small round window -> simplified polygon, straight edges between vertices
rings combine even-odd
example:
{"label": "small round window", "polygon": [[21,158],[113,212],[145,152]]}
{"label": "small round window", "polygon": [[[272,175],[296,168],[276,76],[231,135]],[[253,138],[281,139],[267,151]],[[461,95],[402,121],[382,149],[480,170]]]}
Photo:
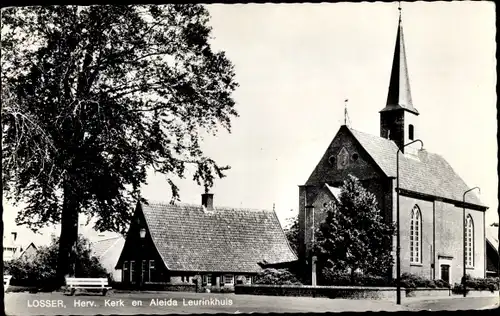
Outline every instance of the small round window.
{"label": "small round window", "polygon": [[357,161],[359,157],[360,156],[356,153],[354,153],[351,158],[352,158],[353,161]]}
{"label": "small round window", "polygon": [[335,163],[335,158],[333,155],[329,157],[328,160],[328,161],[330,165],[334,165]]}

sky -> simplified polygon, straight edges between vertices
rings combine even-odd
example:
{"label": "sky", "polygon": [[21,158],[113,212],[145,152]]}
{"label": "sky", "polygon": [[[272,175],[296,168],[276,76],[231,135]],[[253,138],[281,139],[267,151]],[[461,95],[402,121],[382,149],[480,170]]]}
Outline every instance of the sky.
{"label": "sky", "polygon": [[[236,78],[240,85],[234,94],[240,116],[233,120],[231,133],[221,131],[217,137],[206,137],[202,145],[206,153],[222,165],[231,165],[226,177],[217,181],[212,189],[215,205],[224,206],[270,209],[274,207],[282,225],[298,212],[298,186],[304,184],[344,121],[344,100],[348,99],[349,126],[357,130],[379,136],[379,111],[385,106],[397,29],[398,3],[364,3],[282,4],[208,4],[213,30],[213,45],[216,50],[223,50],[235,66]],[[498,204],[497,153],[495,27],[494,2],[402,2],[402,17],[413,104],[421,114],[415,131],[427,150],[442,155],[470,187],[479,186],[481,190],[480,199],[491,208],[486,213],[487,224],[498,220],[497,210]],[[150,200],[170,201],[171,192],[164,176],[150,173],[143,195]],[[203,189],[188,178],[178,182],[182,203],[200,203]],[[4,202],[4,222],[6,230],[12,229],[16,209]],[[25,239],[33,238],[27,229],[16,228]]]}

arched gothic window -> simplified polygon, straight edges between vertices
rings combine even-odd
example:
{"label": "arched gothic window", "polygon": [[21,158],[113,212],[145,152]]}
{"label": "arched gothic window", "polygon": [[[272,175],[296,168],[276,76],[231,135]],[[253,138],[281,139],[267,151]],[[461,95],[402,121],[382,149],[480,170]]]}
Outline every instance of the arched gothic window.
{"label": "arched gothic window", "polygon": [[466,234],[465,235],[466,240],[465,241],[465,254],[466,266],[469,267],[473,267],[474,265],[474,227],[472,218],[470,214],[469,214],[466,219],[466,223],[465,230]]}
{"label": "arched gothic window", "polygon": [[410,263],[421,263],[421,248],[422,228],[422,224],[421,213],[419,208],[416,204],[411,211],[410,232]]}

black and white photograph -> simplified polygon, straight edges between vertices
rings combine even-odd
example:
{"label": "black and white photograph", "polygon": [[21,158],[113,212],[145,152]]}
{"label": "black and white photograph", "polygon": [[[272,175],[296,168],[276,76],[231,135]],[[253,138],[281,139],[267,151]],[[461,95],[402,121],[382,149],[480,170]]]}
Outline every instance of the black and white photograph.
{"label": "black and white photograph", "polygon": [[497,109],[496,10],[494,1],[392,2],[149,4],[120,4],[1,6],[2,229],[3,233],[3,306],[5,315],[110,315],[453,311],[497,312],[500,296]]}

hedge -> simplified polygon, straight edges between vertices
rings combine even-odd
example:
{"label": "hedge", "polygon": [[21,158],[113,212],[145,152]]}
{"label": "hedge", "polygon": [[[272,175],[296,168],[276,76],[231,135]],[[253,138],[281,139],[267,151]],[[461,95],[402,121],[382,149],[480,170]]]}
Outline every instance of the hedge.
{"label": "hedge", "polygon": [[428,279],[418,275],[406,273],[401,274],[401,286],[409,289],[418,288],[450,288],[450,285],[446,281],[442,280],[434,280]]}
{"label": "hedge", "polygon": [[[496,278],[487,277],[489,278],[472,278],[469,274],[466,277],[466,291],[474,290],[481,291],[489,291],[493,292],[500,289],[500,278],[496,277]],[[452,289],[453,293],[458,294],[463,294],[463,284],[456,283]]]}

